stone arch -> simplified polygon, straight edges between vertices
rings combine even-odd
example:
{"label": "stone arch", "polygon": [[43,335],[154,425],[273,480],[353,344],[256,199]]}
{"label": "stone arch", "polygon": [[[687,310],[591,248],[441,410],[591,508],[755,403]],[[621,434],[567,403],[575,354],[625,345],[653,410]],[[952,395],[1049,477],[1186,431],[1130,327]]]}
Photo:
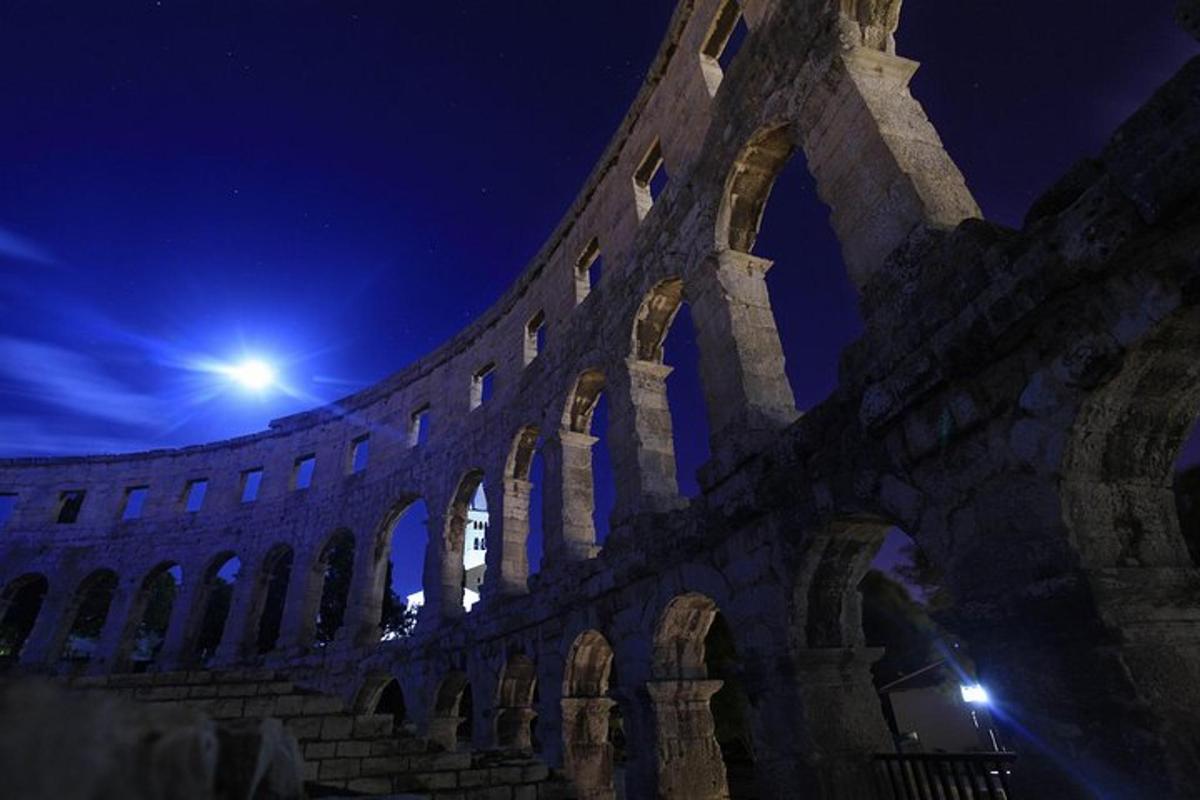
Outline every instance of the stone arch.
{"label": "stone arch", "polygon": [[508,749],[531,750],[533,746],[531,725],[536,715],[533,706],[537,681],[536,668],[532,658],[519,653],[510,656],[504,667],[497,690],[495,721],[495,740],[499,747]]}
{"label": "stone arch", "polygon": [[569,392],[562,421],[563,428],[569,432],[590,435],[592,431],[592,418],[597,405],[605,389],[606,379],[602,371],[595,368],[589,368],[580,373]]}
{"label": "stone arch", "polygon": [[722,681],[710,679],[706,656],[706,639],[718,613],[717,604],[708,596],[695,592],[688,592],[672,598],[660,616],[654,632],[651,671],[652,679],[647,685],[655,724],[658,794],[663,797],[725,800],[729,795],[726,767],[716,733],[716,725],[710,703],[713,697],[722,687]]}
{"label": "stone arch", "polygon": [[401,619],[387,619],[388,615],[395,616],[399,610],[392,605],[392,559],[396,527],[405,516],[419,504],[423,507],[423,502],[419,495],[406,493],[399,501],[393,503],[375,530],[371,547],[360,555],[360,578],[356,579],[355,586],[359,588],[357,603],[360,609],[361,621],[357,639],[360,644],[372,644],[387,636],[387,630],[403,627]]}
{"label": "stone arch", "polygon": [[634,357],[640,361],[659,364],[663,363],[663,342],[684,300],[684,284],[681,278],[673,277],[659,282],[649,291],[643,300],[635,319],[632,347]]}
{"label": "stone arch", "polygon": [[0,593],[0,662],[17,660],[33,629],[41,612],[49,587],[48,579],[42,573],[26,573],[10,581]]}
{"label": "stone arch", "polygon": [[464,552],[469,511],[473,499],[484,483],[484,471],[479,468],[471,468],[462,474],[452,494],[445,513],[441,536],[432,541],[426,562],[425,591],[426,603],[432,605],[440,619],[454,619],[464,615],[464,593],[467,577],[464,565]]}
{"label": "stone arch", "polygon": [[398,731],[405,727],[408,720],[408,713],[402,687],[397,679],[389,673],[373,673],[367,676],[355,697],[353,705],[356,714],[374,715],[379,714],[390,714],[393,718],[393,730]]}
{"label": "stone arch", "polygon": [[129,614],[118,645],[115,666],[116,671],[125,671],[131,669],[143,669],[155,660],[165,641],[174,606],[183,587],[184,574],[179,564],[173,561],[163,561],[152,568],[143,579],[131,604]]}
{"label": "stone arch", "polygon": [[[1022,395],[1022,404],[1037,413],[1037,405],[1072,391],[1071,384],[1096,387],[1084,390],[1077,410],[1067,429],[1062,463],[1063,511],[1072,545],[1086,566],[1097,567],[1177,567],[1194,565],[1180,530],[1173,486],[1174,465],[1200,413],[1200,308],[1185,305],[1122,352],[1115,332],[1080,337],[1054,364],[1033,377]],[[1113,309],[1109,325],[1124,324]],[[1058,420],[1046,419],[1047,425],[1056,426]]]}
{"label": "stone arch", "polygon": [[726,179],[717,218],[716,235],[716,249],[731,250],[748,254],[753,252],[767,203],[777,178],[797,148],[791,125],[778,123],[765,127],[754,133],[737,155]]}
{"label": "stone arch", "polygon": [[300,642],[302,648],[314,645],[323,647],[331,644],[345,621],[353,573],[354,556],[356,545],[353,533],[349,529],[341,528],[332,533],[325,541],[311,564],[308,576]]}
{"label": "stone arch", "polygon": [[100,640],[118,584],[118,576],[112,569],[100,568],[89,573],[80,583],[65,614],[61,632],[51,645],[50,652],[51,658],[60,658],[70,661],[86,661],[91,659]]}
{"label": "stone arch", "polygon": [[190,644],[189,658],[199,663],[206,663],[215,655],[225,633],[232,606],[234,587],[241,569],[241,561],[235,552],[230,550],[221,552],[210,560],[204,571],[193,600],[190,629],[187,640]]}
{"label": "stone arch", "polygon": [[501,517],[500,525],[491,524],[489,532],[490,538],[487,555],[488,572],[492,577],[486,585],[489,593],[507,596],[527,594],[530,571],[529,552],[533,503],[536,487],[532,479],[534,462],[539,450],[539,429],[535,426],[527,425],[520,428],[515,435],[506,460],[499,494]]}
{"label": "stone arch", "polygon": [[601,440],[592,434],[593,420],[606,389],[606,376],[600,369],[588,368],[580,373],[573,383],[565,401],[559,427],[543,444],[545,496],[544,509],[544,561],[550,564],[591,558],[598,552],[595,497],[594,446]]}
{"label": "stone arch", "polygon": [[562,691],[561,707],[565,770],[582,800],[611,800],[615,797],[614,774],[614,755],[609,721],[617,702],[609,697],[609,686],[613,668],[613,651],[606,638],[596,629],[588,629],[579,634],[572,643],[567,656]]}
{"label": "stone arch", "polygon": [[263,655],[275,649],[279,639],[286,610],[286,604],[295,561],[294,549],[286,543],[277,543],[269,549],[261,561],[256,577],[250,611],[254,641],[254,651],[259,655]]}
{"label": "stone arch", "polygon": [[805,642],[811,648],[859,647],[863,646],[862,599],[858,587],[867,572],[891,525],[879,518],[838,520],[826,526],[820,534],[814,536],[807,555],[812,560],[801,568],[802,576],[796,583],[796,591],[802,595],[796,598],[797,607],[802,610]]}
{"label": "stone arch", "polygon": [[449,751],[458,750],[460,738],[470,742],[473,711],[471,689],[466,672],[454,670],[446,674],[436,686],[427,734],[431,741]]}

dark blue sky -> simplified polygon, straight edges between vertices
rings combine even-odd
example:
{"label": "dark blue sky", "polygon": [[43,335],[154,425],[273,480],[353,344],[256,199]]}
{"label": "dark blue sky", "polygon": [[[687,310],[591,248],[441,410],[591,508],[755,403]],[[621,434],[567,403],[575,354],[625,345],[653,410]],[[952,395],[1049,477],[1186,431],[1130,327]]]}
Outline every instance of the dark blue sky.
{"label": "dark blue sky", "polygon": [[[437,345],[493,302],[541,244],[574,197],[639,88],[673,8],[668,0],[606,0],[602,3],[520,2],[75,2],[0,0],[0,430],[0,452],[9,455],[125,450],[190,443],[259,430],[272,418],[341,397],[398,369]],[[913,86],[990,218],[1017,225],[1032,199],[1077,158],[1096,151],[1118,123],[1197,49],[1172,23],[1173,0],[909,0],[898,39],[901,53],[924,63]],[[837,352],[859,329],[857,313],[826,218],[798,158],[777,186],[756,251],[778,262],[770,278],[791,375],[802,408],[817,402],[835,382]],[[291,394],[246,395],[195,364],[235,360],[245,351],[282,361]],[[667,344],[677,413],[689,427],[701,417],[692,348],[682,324]],[[680,466],[685,486],[703,455],[703,436],[681,443]]]}

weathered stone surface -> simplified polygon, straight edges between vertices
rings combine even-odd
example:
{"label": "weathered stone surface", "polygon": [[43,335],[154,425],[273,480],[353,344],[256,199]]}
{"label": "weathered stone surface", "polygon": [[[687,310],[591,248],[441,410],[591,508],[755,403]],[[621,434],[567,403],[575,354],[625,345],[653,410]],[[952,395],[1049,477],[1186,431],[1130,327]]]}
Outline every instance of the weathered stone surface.
{"label": "weathered stone surface", "polygon": [[[614,724],[627,741],[627,797],[723,797],[731,791],[711,711],[719,685],[743,691],[760,797],[864,798],[871,754],[888,746],[867,670],[876,652],[863,646],[857,583],[888,528],[901,525],[945,575],[961,634],[1014,724],[1011,742],[1021,750],[1013,784],[1027,797],[1091,797],[1081,775],[1138,797],[1191,798],[1200,764],[1200,583],[1170,493],[1172,465],[1200,404],[1200,62],[1185,65],[1106,145],[1051,185],[1017,231],[981,219],[967,185],[908,86],[918,65],[893,53],[899,1],[885,0],[740,1],[751,36],[724,69],[706,49],[727,7],[715,0],[680,3],[642,92],[564,220],[505,296],[452,340],[410,367],[336,405],[276,421],[262,434],[170,452],[0,462],[0,491],[19,498],[0,545],[0,613],[18,591],[46,584],[45,602],[19,653],[20,670],[126,673],[149,579],[178,563],[184,578],[154,670],[192,669],[181,682],[158,675],[116,675],[102,687],[231,717],[274,713],[306,747],[305,779],[398,790],[440,787],[449,798],[492,789],[518,797],[566,796],[563,788],[512,752],[537,746],[547,767],[566,771],[581,798],[614,797]],[[774,315],[788,300],[769,297],[755,242],[773,182],[797,149],[804,151],[861,298],[864,333],[843,352],[837,388],[801,416],[788,387]],[[712,451],[696,497],[680,498],[674,460],[675,428],[666,399],[662,343],[682,301],[692,305]],[[429,510],[423,609],[414,637],[377,642],[392,521],[419,497]],[[202,671],[194,647],[213,559],[231,551],[244,563],[221,647]],[[482,479],[493,512],[483,599],[468,616],[461,607],[466,504]],[[330,542],[353,543],[353,577],[343,626],[331,641],[316,647],[315,624]],[[82,590],[103,578],[117,587],[92,659],[82,665],[60,658]],[[592,445],[603,434],[613,459],[617,500],[604,549],[595,541]],[[372,704],[347,698],[377,697],[383,676],[395,679],[417,738],[377,738]],[[546,560],[533,580],[525,559],[533,452],[542,451]],[[728,627],[738,668],[710,675],[704,645],[718,618]],[[285,599],[277,640],[259,642],[271,582]],[[190,479],[210,480],[205,508],[185,515],[176,502]],[[656,198],[641,185],[644,167],[661,155],[671,180]],[[143,519],[119,521],[125,490],[150,486]],[[77,521],[56,523],[63,491],[87,491]],[[372,446],[367,470],[349,473],[349,449],[366,434]],[[294,488],[296,459],[317,454],[312,486]],[[264,470],[258,499],[242,503],[242,473]],[[476,377],[491,368],[495,395],[480,405]],[[585,268],[602,253],[605,275],[592,287]],[[592,426],[601,395],[610,409],[607,431]],[[1180,3],[1180,20],[1195,32],[1195,1]]]}

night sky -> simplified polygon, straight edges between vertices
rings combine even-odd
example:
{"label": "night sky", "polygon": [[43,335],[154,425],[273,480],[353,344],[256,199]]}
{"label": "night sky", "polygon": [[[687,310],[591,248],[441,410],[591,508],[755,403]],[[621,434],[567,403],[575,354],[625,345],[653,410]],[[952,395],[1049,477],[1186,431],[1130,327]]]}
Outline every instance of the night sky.
{"label": "night sky", "polygon": [[[121,2],[0,0],[0,398],[0,455],[125,451],[186,444],[260,430],[269,419],[331,401],[377,381],[438,345],[490,305],[523,268],[565,212],[635,96],[675,4],[667,0],[606,0],[602,2]],[[1016,226],[1034,199],[1078,158],[1096,152],[1119,123],[1198,49],[1172,22],[1173,0],[908,0],[898,36],[899,53],[924,63],[912,85],[990,219]],[[818,403],[835,382],[837,353],[861,328],[832,233],[799,157],[776,186],[756,252],[777,262],[769,279],[800,408]],[[677,428],[698,429],[703,417],[687,318],[673,329],[667,351]],[[287,390],[250,395],[203,366],[236,360],[251,353],[280,364]],[[690,492],[707,443],[694,435],[679,446],[681,484]]]}

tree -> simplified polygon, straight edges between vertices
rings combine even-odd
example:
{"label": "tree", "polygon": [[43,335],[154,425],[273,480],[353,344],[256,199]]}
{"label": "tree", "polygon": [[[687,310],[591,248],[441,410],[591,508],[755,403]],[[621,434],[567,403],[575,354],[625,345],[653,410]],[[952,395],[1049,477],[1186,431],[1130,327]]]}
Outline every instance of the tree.
{"label": "tree", "polygon": [[871,667],[876,687],[880,688],[903,676],[916,671],[935,662],[943,656],[937,643],[947,637],[925,606],[915,600],[904,585],[880,571],[871,569],[859,585],[862,596],[862,625],[867,646],[885,647],[884,656]]}
{"label": "tree", "polygon": [[386,583],[382,606],[382,612],[380,624],[382,639],[387,640],[411,635],[415,628],[416,620],[416,611],[408,607],[405,599],[400,597],[393,587],[393,563],[389,561],[386,574]]}

